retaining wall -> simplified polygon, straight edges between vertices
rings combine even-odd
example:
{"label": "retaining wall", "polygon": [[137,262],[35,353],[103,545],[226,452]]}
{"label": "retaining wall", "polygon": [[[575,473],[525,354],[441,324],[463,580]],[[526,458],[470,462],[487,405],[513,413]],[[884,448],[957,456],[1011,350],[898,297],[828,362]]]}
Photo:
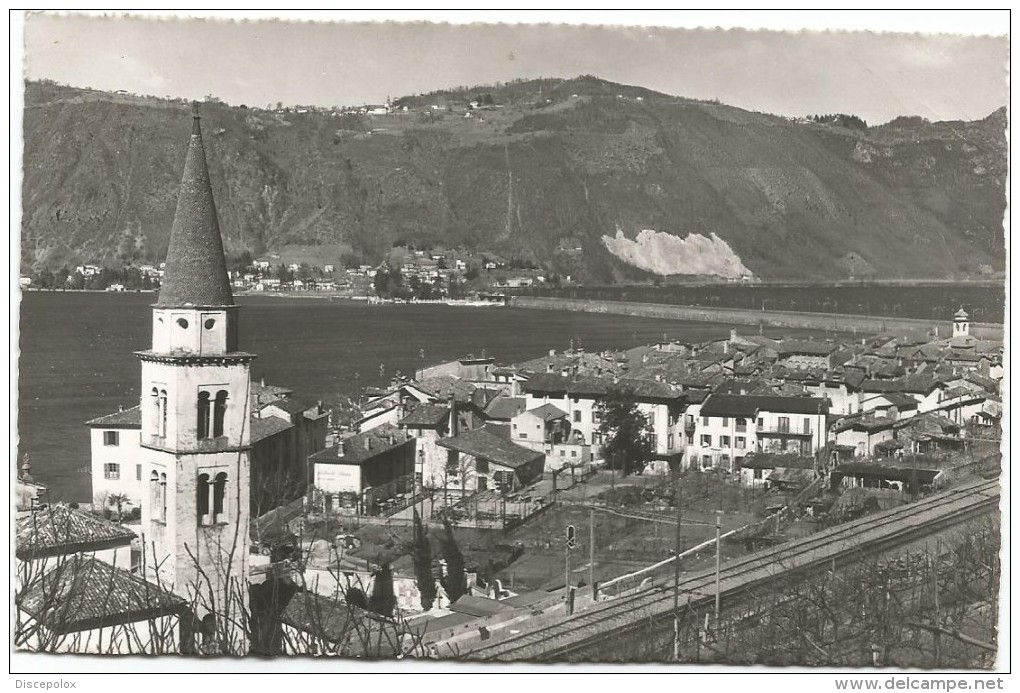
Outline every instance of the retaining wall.
{"label": "retaining wall", "polygon": [[[744,309],[578,299],[525,296],[511,296],[510,303],[511,307],[615,314],[666,319],[768,326],[872,334],[896,330],[925,331],[937,326],[939,337],[952,337],[952,322],[876,316],[768,310],[764,311]],[[1003,325],[987,323],[971,323],[971,334],[978,338],[1003,340]]]}

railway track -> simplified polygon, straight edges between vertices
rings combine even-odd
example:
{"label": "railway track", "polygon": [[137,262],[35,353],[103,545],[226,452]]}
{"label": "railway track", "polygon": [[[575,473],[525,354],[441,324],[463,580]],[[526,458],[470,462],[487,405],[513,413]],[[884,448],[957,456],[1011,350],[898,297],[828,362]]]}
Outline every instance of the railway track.
{"label": "railway track", "polygon": [[[823,566],[838,565],[889,550],[993,511],[998,507],[1000,492],[998,479],[974,481],[904,506],[885,511],[744,557],[732,560],[723,565],[720,575],[720,592],[723,599],[731,601],[743,592],[768,582],[791,577],[795,573],[815,570]],[[468,652],[467,659],[494,661],[544,661],[563,659],[597,642],[615,637],[672,616],[674,595],[672,581],[664,577],[643,592],[601,603],[547,627],[511,636]],[[709,568],[684,577],[679,584],[681,609],[700,608],[714,601],[716,573]]]}

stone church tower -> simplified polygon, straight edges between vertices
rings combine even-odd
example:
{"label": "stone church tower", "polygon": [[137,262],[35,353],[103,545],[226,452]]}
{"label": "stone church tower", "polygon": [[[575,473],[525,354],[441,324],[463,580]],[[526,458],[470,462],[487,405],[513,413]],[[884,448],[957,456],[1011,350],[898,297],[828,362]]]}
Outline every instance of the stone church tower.
{"label": "stone church tower", "polygon": [[247,607],[248,578],[250,466],[250,363],[255,356],[238,350],[238,308],[232,296],[204,151],[199,115],[196,108],[158,302],[152,307],[152,348],[138,353],[142,366],[141,395],[144,499],[142,521],[146,573],[190,602],[201,649],[216,650],[228,639],[231,653],[245,647],[230,621],[239,621]]}

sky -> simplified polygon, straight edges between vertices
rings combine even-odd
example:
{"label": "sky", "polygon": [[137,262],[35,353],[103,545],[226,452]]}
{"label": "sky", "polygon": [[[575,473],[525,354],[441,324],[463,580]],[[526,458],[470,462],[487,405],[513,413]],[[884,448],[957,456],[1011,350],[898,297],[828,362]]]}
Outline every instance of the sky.
{"label": "sky", "polygon": [[852,32],[796,32],[600,26],[363,22],[227,21],[32,14],[25,21],[25,75],[31,79],[49,78],[64,84],[161,96],[196,98],[213,95],[233,105],[308,104],[327,106],[382,102],[388,96],[396,97],[448,87],[481,85],[518,78],[571,77],[584,74],[691,98],[714,99],[742,108],[790,116],[836,112],[853,113],[876,125],[899,115],[920,115],[932,120],[979,119],[1008,102],[1008,37]]}

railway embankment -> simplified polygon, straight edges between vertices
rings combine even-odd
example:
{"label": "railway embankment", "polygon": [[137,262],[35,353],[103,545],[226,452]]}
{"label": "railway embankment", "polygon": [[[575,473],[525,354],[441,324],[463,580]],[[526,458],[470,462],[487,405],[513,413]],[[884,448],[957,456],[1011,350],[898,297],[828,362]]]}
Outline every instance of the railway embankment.
{"label": "railway embankment", "polygon": [[[952,333],[952,322],[948,321],[832,313],[816,313],[776,310],[762,310],[597,300],[526,296],[512,296],[509,305],[519,308],[614,314],[653,318],[803,329],[826,330],[849,333],[874,334],[892,331],[927,331],[937,328],[939,337],[950,337]],[[970,333],[977,338],[1003,340],[1004,325],[991,323],[972,323]]]}

